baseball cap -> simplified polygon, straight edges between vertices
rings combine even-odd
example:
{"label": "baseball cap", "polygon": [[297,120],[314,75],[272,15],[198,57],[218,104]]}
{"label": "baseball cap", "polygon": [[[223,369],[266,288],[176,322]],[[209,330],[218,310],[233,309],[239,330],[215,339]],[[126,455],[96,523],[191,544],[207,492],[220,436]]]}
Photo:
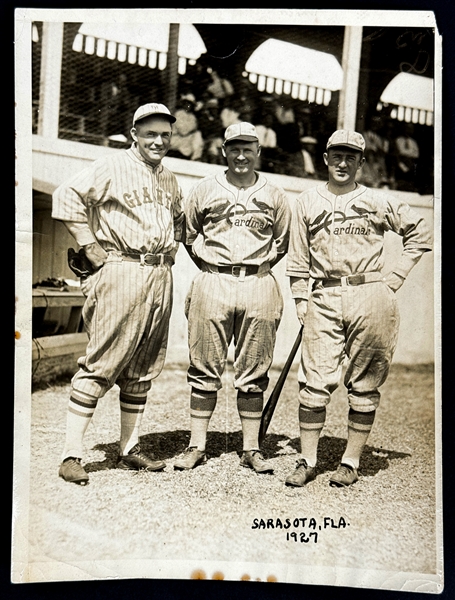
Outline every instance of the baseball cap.
{"label": "baseball cap", "polygon": [[327,143],[326,149],[336,146],[343,146],[351,148],[359,151],[364,152],[365,148],[365,141],[363,137],[360,133],[354,131],[346,130],[337,130],[332,134]]}
{"label": "baseball cap", "polygon": [[168,108],[164,105],[159,103],[149,103],[139,107],[135,112],[133,119],[133,126],[138,120],[154,115],[167,117],[171,123],[175,123],[176,119],[170,112]]}
{"label": "baseball cap", "polygon": [[255,127],[251,123],[245,122],[241,122],[239,123],[235,123],[226,128],[225,135],[225,143],[235,139],[237,140],[241,140],[250,142],[259,141],[259,139]]}

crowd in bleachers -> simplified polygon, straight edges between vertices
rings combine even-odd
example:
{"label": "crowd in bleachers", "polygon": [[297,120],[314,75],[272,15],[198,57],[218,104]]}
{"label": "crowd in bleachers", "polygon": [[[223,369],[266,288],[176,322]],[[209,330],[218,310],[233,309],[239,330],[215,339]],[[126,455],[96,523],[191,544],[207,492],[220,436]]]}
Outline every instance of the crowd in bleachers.
{"label": "crowd in bleachers", "polygon": [[[262,171],[320,180],[326,178],[326,168],[323,161],[324,145],[333,128],[324,117],[324,107],[304,103],[288,97],[258,92],[257,88],[245,78],[234,86],[227,76],[209,67],[195,63],[180,79],[171,147],[168,156],[222,165],[226,164],[221,152],[224,131],[231,124],[243,121],[250,121],[256,126],[261,146],[261,153],[257,168]],[[359,175],[359,182],[374,188],[384,188],[431,193],[433,184],[432,157],[431,148],[425,147],[425,157],[414,135],[414,126],[375,113],[368,121],[366,129],[362,132],[366,140],[365,163]]]}

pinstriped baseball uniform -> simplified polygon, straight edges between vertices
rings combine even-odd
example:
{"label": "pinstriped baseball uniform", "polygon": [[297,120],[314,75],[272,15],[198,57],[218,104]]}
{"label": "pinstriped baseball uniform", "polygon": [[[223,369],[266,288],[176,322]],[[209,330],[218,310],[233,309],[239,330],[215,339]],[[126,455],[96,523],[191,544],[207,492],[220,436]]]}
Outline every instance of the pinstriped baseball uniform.
{"label": "pinstriped baseball uniform", "polygon": [[[328,191],[326,184],[302,193],[294,203],[286,273],[290,278],[293,298],[309,298],[302,347],[300,400],[304,406],[313,407],[325,406],[330,400],[330,395],[340,383],[342,357],[346,354],[348,361],[345,379],[350,406],[359,412],[368,412],[377,407],[380,397],[378,388],[385,381],[397,342],[399,317],[395,294],[382,280],[381,270],[384,266],[384,233],[391,230],[403,238],[403,253],[392,271],[404,279],[425,252],[431,250],[432,244],[430,233],[422,217],[405,203],[388,194],[357,185],[352,192],[337,196]],[[325,287],[324,280],[333,280],[354,275],[363,275],[366,283],[359,285],[349,285],[342,279],[342,285]],[[312,291],[308,289],[310,277],[313,281]]]}
{"label": "pinstriped baseball uniform", "polygon": [[[134,144],[130,149],[98,160],[57,189],[53,197],[53,218],[65,221],[88,223],[93,236],[109,256],[102,268],[83,282],[82,289],[87,296],[83,311],[83,318],[89,334],[89,341],[85,356],[79,359],[80,369],[73,379],[73,390],[99,399],[116,382],[125,394],[143,394],[150,388],[151,380],[157,376],[163,367],[166,350],[169,320],[172,302],[172,281],[171,266],[181,237],[184,220],[181,193],[174,175],[161,164],[154,168],[145,162]],[[126,259],[121,253],[163,255],[162,264],[151,266]]]}
{"label": "pinstriped baseball uniform", "polygon": [[[186,241],[192,247],[194,254],[202,260],[203,268],[193,281],[187,304],[190,356],[188,380],[193,389],[209,392],[220,389],[229,343],[235,339],[234,385],[237,390],[247,393],[264,391],[268,384],[268,372],[272,360],[277,328],[282,317],[283,301],[279,286],[270,270],[270,263],[287,250],[290,209],[284,191],[259,174],[255,184],[242,190],[228,182],[225,172],[202,180],[192,189],[185,208],[187,230]],[[239,264],[246,268],[253,268],[254,274],[236,272],[237,276],[219,271]]]}

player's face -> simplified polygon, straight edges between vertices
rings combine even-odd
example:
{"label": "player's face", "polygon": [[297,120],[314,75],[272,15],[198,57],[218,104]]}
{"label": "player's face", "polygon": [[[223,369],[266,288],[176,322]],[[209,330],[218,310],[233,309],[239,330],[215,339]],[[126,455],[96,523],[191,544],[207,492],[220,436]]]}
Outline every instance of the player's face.
{"label": "player's face", "polygon": [[245,176],[253,172],[255,167],[256,162],[259,155],[259,146],[257,142],[249,142],[238,140],[226,144],[225,149],[225,155],[229,170],[239,176]]}
{"label": "player's face", "polygon": [[362,153],[359,151],[339,146],[341,147],[330,148],[324,155],[324,161],[328,168],[328,173],[329,181],[339,186],[348,186],[354,183],[358,169],[362,166],[364,159]]}
{"label": "player's face", "polygon": [[136,126],[131,131],[133,139],[137,144],[138,149],[145,161],[153,165],[159,164],[168,151],[170,144],[172,132],[172,128],[170,122],[165,118],[155,116],[142,119],[136,123]]}

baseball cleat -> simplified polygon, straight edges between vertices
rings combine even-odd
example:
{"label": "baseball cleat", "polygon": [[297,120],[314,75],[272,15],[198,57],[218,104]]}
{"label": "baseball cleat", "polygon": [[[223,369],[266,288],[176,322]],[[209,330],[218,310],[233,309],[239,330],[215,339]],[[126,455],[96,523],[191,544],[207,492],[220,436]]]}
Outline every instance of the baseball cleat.
{"label": "baseball cleat", "polygon": [[315,478],[315,468],[308,465],[305,459],[299,459],[296,464],[296,469],[292,474],[288,476],[285,482],[286,486],[303,487],[307,483]]}
{"label": "baseball cleat", "polygon": [[345,487],[353,484],[359,479],[357,469],[346,464],[340,464],[337,470],[331,478],[329,482],[331,487]]}
{"label": "baseball cleat", "polygon": [[207,462],[207,457],[205,451],[201,451],[196,447],[187,447],[182,456],[175,461],[174,468],[176,470],[190,470],[194,468]]}
{"label": "baseball cleat", "polygon": [[59,470],[59,476],[63,478],[65,481],[75,483],[79,485],[84,486],[89,483],[89,479],[88,475],[84,469],[81,464],[81,459],[73,457],[67,457],[61,464]]}
{"label": "baseball cleat", "polygon": [[272,473],[274,469],[270,463],[265,460],[259,450],[251,450],[247,451],[244,451],[240,460],[240,465],[247,468],[252,468],[257,473]]}
{"label": "baseball cleat", "polygon": [[120,469],[129,470],[159,471],[164,469],[166,465],[163,461],[149,458],[149,457],[141,452],[139,444],[136,444],[129,452],[127,455],[119,455],[116,467]]}

